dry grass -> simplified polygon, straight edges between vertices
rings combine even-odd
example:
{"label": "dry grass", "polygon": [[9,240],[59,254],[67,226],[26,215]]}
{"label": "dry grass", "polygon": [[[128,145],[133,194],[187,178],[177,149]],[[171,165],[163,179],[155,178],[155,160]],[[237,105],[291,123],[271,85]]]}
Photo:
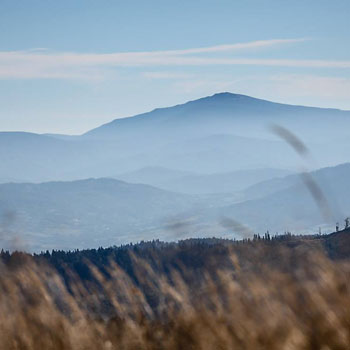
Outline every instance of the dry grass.
{"label": "dry grass", "polygon": [[[258,270],[247,268],[243,270],[234,255],[229,256],[230,263],[226,267],[203,273],[200,278],[192,271],[194,284],[183,281],[191,281],[191,276],[181,277],[179,272],[173,272],[171,276],[157,275],[146,263],[135,258],[139,273],[137,287],[120,268],[111,264],[110,271],[112,278],[106,280],[98,271],[91,267],[99,283],[87,286],[75,280],[73,293],[69,293],[59,277],[49,268],[38,265],[29,259],[14,267],[1,269],[0,288],[0,349],[126,349],[201,349],[205,350],[230,349],[289,349],[350,349],[350,269],[346,263],[334,263],[319,254],[301,254],[297,257],[286,252],[280,252],[281,264],[263,264],[263,257],[255,262],[259,266]],[[151,305],[150,300],[157,301]]]}

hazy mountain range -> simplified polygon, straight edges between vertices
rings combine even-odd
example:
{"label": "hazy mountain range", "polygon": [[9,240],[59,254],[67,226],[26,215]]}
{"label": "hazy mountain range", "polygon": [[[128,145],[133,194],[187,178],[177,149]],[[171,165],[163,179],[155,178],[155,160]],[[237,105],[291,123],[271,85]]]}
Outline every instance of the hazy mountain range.
{"label": "hazy mountain range", "polygon": [[276,124],[284,126],[300,137],[306,144],[318,162],[320,167],[339,164],[348,161],[349,142],[347,133],[350,127],[350,112],[337,110],[285,105],[261,100],[246,96],[227,93],[222,93],[173,107],[158,109],[148,113],[126,118],[118,119],[79,136],[55,135],[42,135],[19,132],[0,132],[0,156],[1,164],[0,181],[5,182],[9,179],[39,182],[43,181],[72,180],[94,177],[107,177],[138,170],[145,167],[161,167],[200,174],[208,174],[260,168],[294,169],[299,163],[299,158],[285,142],[271,132],[271,125]]}
{"label": "hazy mountain range", "polygon": [[[249,225],[251,229],[260,231],[269,230],[281,232],[287,230],[300,233],[309,232],[312,227],[315,233],[319,227],[329,224],[334,228],[336,221],[343,225],[345,218],[350,216],[350,188],[349,184],[350,174],[350,162],[335,167],[325,168],[312,172],[305,183],[305,176],[293,175],[282,178],[278,178],[256,184],[245,190],[245,198],[251,198],[251,200],[244,201],[219,210],[220,215],[234,218]],[[320,192],[315,195],[315,185]]]}
{"label": "hazy mountain range", "polygon": [[228,172],[207,174],[199,174],[175,170],[159,167],[147,167],[135,171],[118,175],[117,178],[130,183],[140,183],[147,184],[171,191],[183,193],[194,194],[223,193],[230,193],[242,190],[252,185],[262,181],[278,177],[284,176],[291,173],[291,171],[280,169],[272,169],[268,168],[256,169],[240,170]]}
{"label": "hazy mountain range", "polygon": [[[156,238],[174,240],[181,238],[215,236],[243,237],[242,226],[261,233],[268,230],[272,232],[290,230],[297,233],[317,232],[319,226],[330,225],[334,227],[336,221],[342,222],[344,218],[350,214],[350,187],[347,182],[350,177],[350,162],[336,167],[322,169],[309,174],[321,190],[329,205],[330,217],[326,220],[300,175],[292,175],[261,182],[235,194],[197,195],[181,194],[163,190],[145,184],[131,184],[113,179],[91,179],[68,182],[51,182],[39,184],[23,183],[0,184],[0,203],[1,221],[0,232],[3,244],[11,247],[14,238],[20,238],[20,244],[28,249],[40,250],[52,247],[66,249],[75,247],[82,248],[120,244]],[[230,228],[230,219],[235,223]]]}
{"label": "hazy mountain range", "polygon": [[[0,163],[0,218],[2,241],[11,246],[14,237],[20,237],[23,244],[32,249],[88,247],[123,243],[155,238],[173,239],[197,236],[239,235],[242,227],[236,225],[230,226],[228,218],[256,231],[313,230],[319,225],[330,225],[350,214],[349,164],[321,169],[312,173],[312,177],[329,203],[329,218],[322,217],[310,190],[296,173],[303,167],[313,169],[349,162],[350,141],[347,134],[350,129],[350,111],[285,105],[229,93],[222,93],[173,107],[158,109],[141,115],[115,120],[81,135],[74,136],[49,134],[43,135],[21,132],[0,132]],[[271,131],[272,124],[282,126],[304,142],[309,152],[308,157],[302,157],[285,141]]]}
{"label": "hazy mountain range", "polygon": [[101,178],[82,180],[70,182],[51,182],[39,184],[23,183],[0,184],[0,211],[2,215],[1,225],[2,239],[11,244],[12,237],[20,237],[22,245],[44,248],[57,247],[66,248],[79,247],[100,246],[125,243],[129,241],[139,240],[146,236],[147,231],[167,224],[174,214],[183,211],[187,213],[196,206],[196,199],[189,196],[168,192],[146,185],[129,184],[118,180]]}

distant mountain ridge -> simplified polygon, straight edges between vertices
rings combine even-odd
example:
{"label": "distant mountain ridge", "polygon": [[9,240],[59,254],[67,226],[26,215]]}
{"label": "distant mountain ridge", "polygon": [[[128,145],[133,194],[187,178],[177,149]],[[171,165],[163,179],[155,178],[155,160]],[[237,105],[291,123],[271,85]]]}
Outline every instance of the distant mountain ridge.
{"label": "distant mountain ridge", "polygon": [[[332,214],[330,221],[325,221],[309,190],[296,174],[263,182],[254,186],[256,193],[250,192],[251,187],[240,196],[222,194],[210,195],[189,195],[162,190],[145,184],[130,184],[123,181],[105,178],[63,182],[50,182],[38,184],[25,183],[0,184],[0,233],[2,244],[10,246],[13,239],[19,237],[27,249],[34,250],[82,248],[121,244],[150,239],[175,240],[193,237],[244,237],[247,233],[241,231],[245,226],[255,233],[291,231],[295,233],[317,233],[319,228],[334,227],[337,220],[341,223],[350,213],[350,187],[347,182],[350,177],[350,162],[336,167],[321,169],[310,174],[323,192],[329,204]],[[268,185],[267,191],[258,190]]]}
{"label": "distant mountain ridge", "polygon": [[[172,127],[174,122],[181,123],[206,122],[208,117],[212,118],[213,114],[217,117],[215,121],[219,124],[219,117],[222,123],[226,119],[239,118],[240,123],[242,121],[241,117],[248,117],[253,118],[252,122],[259,122],[259,118],[267,117],[269,122],[276,122],[274,117],[289,116],[293,115],[293,118],[298,118],[302,115],[307,115],[312,118],[315,114],[322,117],[330,113],[340,118],[350,118],[350,111],[344,111],[337,109],[300,106],[278,103],[243,95],[225,92],[219,93],[182,104],[176,105],[172,107],[159,108],[149,112],[130,117],[117,119],[89,131],[83,135],[87,137],[112,136],[114,132],[125,131],[136,123],[143,123],[144,128],[150,123],[165,124]],[[221,132],[225,129],[220,129],[215,132]]]}
{"label": "distant mountain ridge", "polygon": [[309,233],[311,228],[315,229],[319,226],[330,225],[334,226],[337,221],[342,222],[346,217],[350,217],[350,188],[349,184],[350,174],[350,162],[333,167],[323,168],[310,173],[311,179],[322,192],[330,211],[328,221],[324,218],[320,209],[319,204],[299,175],[290,175],[286,177],[264,181],[249,188],[245,191],[246,197],[252,199],[239,203],[233,204],[224,208],[220,208],[219,215],[233,218],[248,225],[254,230],[262,232],[267,230],[283,232],[285,230],[302,233],[302,229]]}
{"label": "distant mountain ridge", "polygon": [[18,179],[33,182],[64,180],[75,180],[93,177],[109,177],[120,174],[133,172],[146,167],[157,167],[204,175],[210,173],[227,173],[242,170],[268,168],[291,169],[296,168],[300,158],[286,143],[271,132],[270,125],[277,124],[285,127],[303,140],[322,167],[347,162],[350,144],[348,133],[350,126],[350,111],[287,105],[258,99],[243,95],[227,93],[220,93],[172,107],[163,108],[131,117],[116,120],[77,136],[47,134],[43,135],[24,133],[0,133],[0,160],[2,165],[0,173],[0,182],[4,182],[8,179]]}
{"label": "distant mountain ridge", "polygon": [[102,178],[100,179],[90,179],[68,182],[49,182],[37,184],[25,183],[0,184],[0,236],[2,246],[11,245],[14,238],[19,239],[26,249],[34,250],[58,247],[68,249],[74,246],[79,247],[88,247],[98,245],[107,245],[141,240],[146,236],[148,231],[167,225],[168,221],[175,215],[183,211],[187,213],[196,205],[197,199],[190,196],[164,191],[147,185],[139,184],[130,184],[113,179]]}
{"label": "distant mountain ridge", "polygon": [[282,169],[272,169],[268,168],[256,169],[250,169],[219,173],[205,174],[200,174],[178,171],[157,167],[146,167],[133,172],[125,173],[114,177],[131,183],[140,183],[147,184],[171,191],[183,193],[194,194],[225,193],[231,193],[240,191],[252,185],[268,179],[273,179],[277,177],[283,177],[292,173],[291,171]]}

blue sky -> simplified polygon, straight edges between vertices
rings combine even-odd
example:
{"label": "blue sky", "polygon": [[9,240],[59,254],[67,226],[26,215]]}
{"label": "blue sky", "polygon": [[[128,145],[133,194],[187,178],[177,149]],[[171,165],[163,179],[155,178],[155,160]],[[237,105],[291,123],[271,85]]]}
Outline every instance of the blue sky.
{"label": "blue sky", "polygon": [[0,0],[0,130],[20,130],[36,132],[80,133],[116,118],[132,115],[159,107],[173,105],[222,91],[241,93],[280,102],[346,109],[350,109],[350,1],[298,0],[291,1],[273,0],[158,1],[56,0]]}

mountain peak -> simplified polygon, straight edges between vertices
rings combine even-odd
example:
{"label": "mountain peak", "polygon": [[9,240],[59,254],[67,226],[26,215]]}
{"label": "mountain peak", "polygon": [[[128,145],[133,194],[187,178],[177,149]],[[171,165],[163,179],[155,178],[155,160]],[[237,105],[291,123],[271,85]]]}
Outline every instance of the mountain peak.
{"label": "mountain peak", "polygon": [[[232,99],[250,99],[255,100],[256,98],[246,95],[233,93],[229,92],[219,92],[209,96],[201,98],[204,99],[213,99],[217,100]],[[200,98],[199,100],[201,100]]]}
{"label": "mountain peak", "polygon": [[193,103],[197,104],[208,103],[213,104],[211,103],[227,104],[225,103],[231,104],[238,103],[236,102],[244,103],[248,103],[248,104],[253,102],[258,103],[273,104],[273,102],[268,101],[261,99],[255,98],[247,95],[239,94],[228,92],[220,92],[212,95],[197,99],[179,106],[184,106],[188,104],[193,104]]}
{"label": "mountain peak", "polygon": [[216,93],[213,95],[209,97],[216,98],[238,98],[242,97],[249,98],[253,98],[246,95],[239,94],[228,92],[218,92],[220,93]]}

